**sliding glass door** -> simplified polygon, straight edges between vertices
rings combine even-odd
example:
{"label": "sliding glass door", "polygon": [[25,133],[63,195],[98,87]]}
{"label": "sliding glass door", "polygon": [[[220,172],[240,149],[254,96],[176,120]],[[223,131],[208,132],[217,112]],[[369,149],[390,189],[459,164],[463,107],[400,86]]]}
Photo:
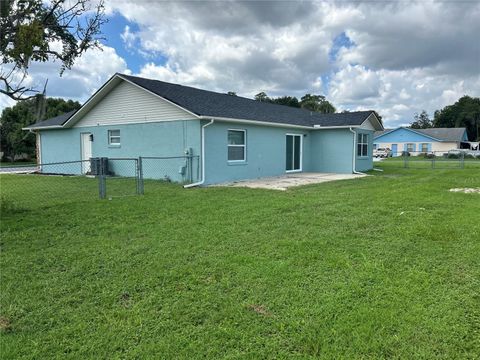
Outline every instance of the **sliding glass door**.
{"label": "sliding glass door", "polygon": [[302,171],[302,135],[286,134],[286,172],[295,172]]}

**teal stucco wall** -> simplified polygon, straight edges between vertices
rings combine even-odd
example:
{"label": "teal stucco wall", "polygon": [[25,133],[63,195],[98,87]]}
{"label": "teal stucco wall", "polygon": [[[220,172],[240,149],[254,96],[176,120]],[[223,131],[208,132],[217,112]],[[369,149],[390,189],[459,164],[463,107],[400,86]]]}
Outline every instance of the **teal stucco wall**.
{"label": "teal stucco wall", "polygon": [[[205,128],[205,149],[206,155],[205,168],[206,176],[205,183],[209,184],[280,175],[285,174],[286,158],[286,134],[302,134],[302,148],[303,158],[302,167],[303,171],[310,171],[310,131],[298,129],[240,124],[221,122],[215,122]],[[227,160],[228,146],[227,135],[229,129],[239,129],[246,130],[246,161],[232,163]]]}
{"label": "teal stucco wall", "polygon": [[[302,172],[321,172],[352,173],[353,135],[348,129],[331,129],[313,130],[255,125],[216,121],[205,129],[205,153],[206,157],[205,170],[206,175],[205,184],[212,184],[239,180],[282,175],[286,173],[286,134],[302,134]],[[141,156],[182,156],[186,148],[192,148],[194,155],[201,156],[201,127],[208,121],[192,120],[123,125],[99,126],[41,131],[41,152],[42,163],[48,163],[81,160],[81,133],[88,132],[93,134],[92,157],[126,158],[137,158]],[[178,175],[182,162],[173,160],[160,162],[145,160],[143,169],[146,178],[162,178],[164,173],[169,175],[175,182],[187,180]],[[227,160],[228,148],[228,129],[241,129],[246,131],[246,161],[232,163]],[[372,168],[372,152],[373,132],[364,130],[370,134],[369,158],[356,159],[358,171],[364,171]],[[121,146],[108,146],[108,130],[118,130],[121,134]],[[123,169],[115,162],[111,162],[112,169],[120,175],[133,175],[131,168]],[[199,180],[200,168],[200,161],[196,161],[194,181]]]}
{"label": "teal stucco wall", "polygon": [[[200,120],[187,120],[185,121],[176,121],[136,124],[86,127],[41,131],[41,160],[43,164],[70,161],[76,161],[81,159],[81,133],[93,133],[92,157],[126,158],[137,158],[141,156],[183,156],[186,148],[192,148],[194,155],[200,156]],[[179,167],[183,164],[183,160],[179,159],[171,160],[145,160],[144,165],[144,171],[145,177],[161,178],[166,174],[178,174]],[[122,175],[133,175],[131,163],[118,161],[110,163],[112,171],[116,171]],[[121,138],[120,146],[108,145],[108,130],[120,130]],[[49,166],[45,167],[45,172],[81,173],[70,171],[74,166],[63,165],[56,168]],[[182,181],[181,177],[172,180]],[[200,166],[197,161],[195,166]]]}
{"label": "teal stucco wall", "polygon": [[318,130],[312,131],[311,160],[311,171],[318,172],[348,173],[352,173],[352,169],[353,163],[352,159],[353,153],[353,134],[347,129],[330,129],[326,130]]}
{"label": "teal stucco wall", "polygon": [[373,169],[373,149],[374,131],[366,130],[362,129],[358,129],[357,128],[356,133],[363,133],[368,135],[368,156],[364,157],[358,156],[357,154],[357,150],[355,150],[356,158],[356,171],[361,171],[359,172],[367,171]]}

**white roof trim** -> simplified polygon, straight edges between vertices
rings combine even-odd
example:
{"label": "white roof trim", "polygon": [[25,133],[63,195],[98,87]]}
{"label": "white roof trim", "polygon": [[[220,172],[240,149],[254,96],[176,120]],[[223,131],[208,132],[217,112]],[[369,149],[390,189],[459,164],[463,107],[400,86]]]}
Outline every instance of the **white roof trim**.
{"label": "white roof trim", "polygon": [[76,121],[80,120],[82,113],[84,113],[88,107],[88,106],[92,101],[100,96],[104,96],[104,94],[106,90],[110,83],[112,83],[118,76],[118,74],[114,74],[111,78],[96,91],[77,111],[77,112],[72,115],[62,126],[63,127],[69,127],[75,123]]}
{"label": "white roof trim", "polygon": [[53,126],[49,126],[33,127],[27,127],[21,129],[23,130],[35,130],[52,129],[59,129],[64,127],[60,125],[51,125]]}
{"label": "white roof trim", "polygon": [[100,97],[106,96],[111,89],[109,87],[114,80],[119,79],[135,86],[161,99],[190,114],[196,118],[199,118],[199,116],[184,108],[172,102],[167,99],[144,88],[140,86],[121,76],[121,74],[116,73],[89,98],[76,113],[71,116],[61,127],[70,127],[81,119],[84,114],[90,110],[89,106],[92,102]]}
{"label": "white roof trim", "polygon": [[175,103],[141,86],[125,78],[120,74],[116,74],[116,76],[133,85],[161,99],[190,114],[196,118],[200,118],[200,116]]}
{"label": "white roof trim", "polygon": [[213,120],[229,122],[240,123],[245,123],[255,125],[267,126],[280,127],[287,127],[292,128],[309,129],[309,130],[313,129],[312,127],[299,125],[288,124],[267,122],[254,120],[243,119],[227,118],[223,117],[207,116],[200,116],[199,118],[203,120]]}
{"label": "white roof trim", "polygon": [[[362,124],[361,126],[363,126],[365,122],[370,121],[375,130],[375,131],[379,131],[384,130],[384,128],[382,124],[373,111]],[[373,119],[375,119],[376,124],[371,120],[372,116],[373,114]]]}

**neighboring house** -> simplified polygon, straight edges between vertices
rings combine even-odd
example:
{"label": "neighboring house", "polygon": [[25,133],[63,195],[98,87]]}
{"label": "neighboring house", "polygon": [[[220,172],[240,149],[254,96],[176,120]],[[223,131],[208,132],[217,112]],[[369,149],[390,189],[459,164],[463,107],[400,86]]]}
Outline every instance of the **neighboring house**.
{"label": "neighboring house", "polygon": [[201,167],[199,183],[209,184],[279,175],[291,172],[313,172],[346,173],[369,170],[373,168],[372,151],[374,131],[383,130],[383,126],[372,111],[332,114],[322,114],[296,108],[262,102],[237,96],[217,93],[160,81],[119,74],[114,74],[77,112],[67,114],[32,125],[25,129],[37,132],[41,163],[49,163],[103,157],[176,156],[183,155],[186,151],[200,157]]}
{"label": "neighboring house", "polygon": [[382,131],[376,131],[374,139],[374,148],[389,148],[392,152],[393,156],[399,156],[403,151],[407,151],[414,155],[422,153],[427,153],[434,152],[440,154],[445,153],[453,149],[459,149],[462,142],[468,141],[467,133],[465,128],[443,128],[413,129],[404,127],[400,127],[395,129],[386,129]]}

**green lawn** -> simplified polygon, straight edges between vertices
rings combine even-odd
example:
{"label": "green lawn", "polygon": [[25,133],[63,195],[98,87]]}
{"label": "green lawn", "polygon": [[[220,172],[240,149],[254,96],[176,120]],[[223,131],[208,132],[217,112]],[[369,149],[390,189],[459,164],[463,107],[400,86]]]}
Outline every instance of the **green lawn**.
{"label": "green lawn", "polygon": [[[235,188],[209,188],[185,190],[173,184],[147,182],[144,195],[97,200],[95,179],[4,175],[0,177],[2,194],[0,323],[1,359],[105,358],[132,359],[165,358],[333,358],[474,359],[480,355],[480,195],[448,192],[452,187],[480,187],[480,170],[406,170],[387,167],[367,178],[307,186],[283,192]],[[126,180],[117,186],[133,185]]]}
{"label": "green lawn", "polygon": [[[466,169],[476,169],[480,170],[480,159],[467,158],[463,160],[459,159],[447,158],[439,156],[433,159],[422,156],[414,156],[406,157],[400,156],[398,157],[393,157],[381,160],[381,168],[404,168],[406,164],[406,167],[412,169],[461,169],[462,167]],[[374,165],[376,168],[379,162],[375,162]]]}

